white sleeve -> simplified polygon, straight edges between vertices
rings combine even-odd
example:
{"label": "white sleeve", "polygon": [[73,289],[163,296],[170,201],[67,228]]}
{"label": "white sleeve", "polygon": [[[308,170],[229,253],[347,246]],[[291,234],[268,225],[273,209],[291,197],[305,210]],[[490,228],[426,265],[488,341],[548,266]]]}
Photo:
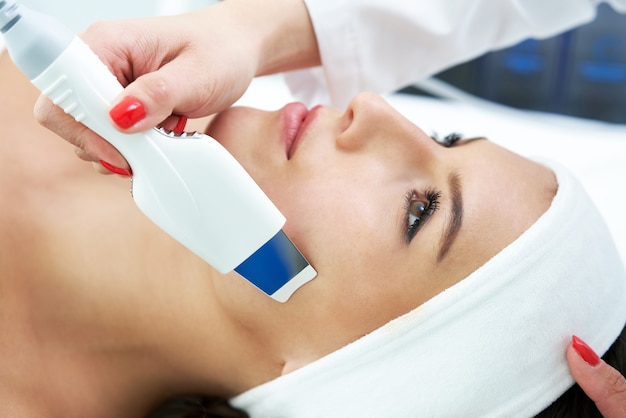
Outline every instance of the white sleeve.
{"label": "white sleeve", "polygon": [[[317,36],[323,67],[294,72],[287,75],[288,85],[295,96],[308,103],[324,103],[344,107],[355,94],[364,90],[387,93],[434,74],[448,67],[471,59],[491,50],[507,47],[529,37],[546,38],[590,21],[595,17],[596,7],[600,0],[338,0],[305,0]],[[626,12],[626,0],[608,0],[615,10]]]}

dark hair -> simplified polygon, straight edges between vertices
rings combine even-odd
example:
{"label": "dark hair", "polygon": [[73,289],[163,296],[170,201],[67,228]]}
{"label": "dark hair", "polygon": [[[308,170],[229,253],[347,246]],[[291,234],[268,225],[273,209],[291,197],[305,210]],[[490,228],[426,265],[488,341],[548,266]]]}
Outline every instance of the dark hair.
{"label": "dark hair", "polygon": [[[248,416],[245,412],[231,407],[226,399],[214,397],[200,396],[178,397],[168,401],[146,418],[244,418]],[[575,384],[547,408],[538,414],[535,418],[567,418],[571,417],[602,418],[602,416],[591,399],[584,393],[578,384]],[[623,374],[626,370],[626,326],[620,335],[603,357],[605,361]]]}
{"label": "dark hair", "polygon": [[244,412],[234,408],[224,398],[208,396],[182,396],[168,400],[145,418],[246,418],[249,416]]}

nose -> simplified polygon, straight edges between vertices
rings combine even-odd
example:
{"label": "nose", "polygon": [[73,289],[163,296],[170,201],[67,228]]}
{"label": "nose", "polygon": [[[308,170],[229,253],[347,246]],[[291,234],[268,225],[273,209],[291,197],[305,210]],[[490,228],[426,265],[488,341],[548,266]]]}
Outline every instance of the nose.
{"label": "nose", "polygon": [[346,129],[337,138],[337,145],[339,149],[346,151],[355,151],[365,147],[370,137],[367,132],[371,127],[371,122],[373,118],[382,119],[387,112],[386,106],[382,103],[382,98],[372,93],[361,93],[353,98],[347,107],[343,117],[345,120]]}
{"label": "nose", "polygon": [[363,93],[356,96],[349,104],[343,116],[345,129],[336,139],[337,146],[340,150],[348,152],[355,152],[373,148],[393,149],[397,152],[417,153],[423,156],[437,152],[437,148],[441,148],[426,134],[392,107],[385,99],[375,93]]}

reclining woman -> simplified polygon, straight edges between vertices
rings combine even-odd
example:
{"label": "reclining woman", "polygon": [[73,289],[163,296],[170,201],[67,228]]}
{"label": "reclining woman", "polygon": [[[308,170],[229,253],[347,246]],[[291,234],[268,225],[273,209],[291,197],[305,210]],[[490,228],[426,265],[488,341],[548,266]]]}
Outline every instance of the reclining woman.
{"label": "reclining woman", "polygon": [[[322,106],[303,113],[301,105],[289,105],[274,113],[234,107],[217,115],[207,128],[242,164],[287,217],[286,231],[320,273],[285,304],[275,303],[235,275],[220,276],[140,216],[127,195],[128,183],[118,184],[96,177],[57,155],[60,145],[34,136],[23,142],[5,141],[5,179],[14,181],[18,165],[11,163],[16,152],[29,156],[30,169],[18,184],[2,184],[3,198],[11,200],[3,225],[3,252],[7,256],[3,330],[13,344],[4,347],[3,358],[16,358],[2,370],[10,401],[4,405],[21,415],[141,416],[167,397],[189,393],[219,394],[255,416],[410,416],[417,411],[426,415],[532,415],[544,409],[572,384],[563,355],[571,333],[579,333],[603,354],[616,339],[626,323],[624,270],[602,220],[580,186],[561,166],[524,159],[486,140],[449,138],[443,147],[373,94],[360,94],[342,111]],[[6,122],[7,138],[24,132],[20,119]],[[290,142],[294,119],[300,132],[295,142]]]}

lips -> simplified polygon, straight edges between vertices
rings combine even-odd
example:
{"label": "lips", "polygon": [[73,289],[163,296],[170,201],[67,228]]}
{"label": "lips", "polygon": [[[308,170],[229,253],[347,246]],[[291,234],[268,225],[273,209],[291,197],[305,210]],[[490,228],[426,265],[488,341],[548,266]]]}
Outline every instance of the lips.
{"label": "lips", "polygon": [[300,103],[290,103],[281,110],[282,128],[282,140],[285,146],[285,151],[288,159],[290,159],[294,152],[302,135],[303,127],[310,113],[304,104]]}

